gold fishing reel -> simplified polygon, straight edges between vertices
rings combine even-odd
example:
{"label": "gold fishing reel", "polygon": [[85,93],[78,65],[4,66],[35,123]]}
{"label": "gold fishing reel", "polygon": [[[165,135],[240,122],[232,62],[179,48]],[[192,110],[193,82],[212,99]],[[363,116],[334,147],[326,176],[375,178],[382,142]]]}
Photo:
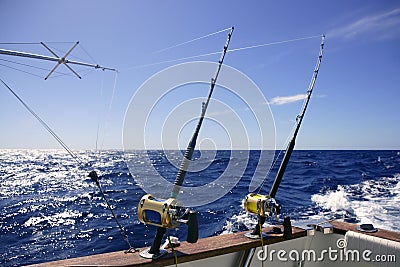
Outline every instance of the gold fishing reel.
{"label": "gold fishing reel", "polygon": [[179,219],[184,212],[184,207],[180,206],[175,198],[163,199],[158,199],[154,197],[150,194],[145,194],[147,195],[143,196],[139,203],[138,210],[138,217],[141,222],[165,228],[175,228],[179,226]]}
{"label": "gold fishing reel", "polygon": [[138,217],[140,221],[146,224],[150,224],[162,228],[170,229],[173,228],[178,228],[181,223],[187,224],[188,228],[187,241],[190,243],[196,243],[198,239],[198,226],[197,215],[195,211],[189,209],[182,206],[175,198],[163,199],[159,199],[154,197],[150,194],[145,194],[141,199],[138,206]]}
{"label": "gold fishing reel", "polygon": [[254,193],[250,193],[245,197],[244,202],[244,208],[248,213],[264,217],[266,218],[275,215],[279,218],[280,211],[280,207],[281,206],[276,203],[275,199],[268,195],[263,195]]}
{"label": "gold fishing reel", "polygon": [[267,235],[262,232],[262,226],[267,218],[271,217],[275,215],[278,222],[281,208],[280,204],[277,204],[274,198],[268,195],[264,195],[251,193],[245,197],[243,204],[244,204],[244,209],[249,213],[258,216],[258,226],[255,227],[252,232],[246,233],[245,236],[252,239],[257,239],[261,237],[265,237]]}

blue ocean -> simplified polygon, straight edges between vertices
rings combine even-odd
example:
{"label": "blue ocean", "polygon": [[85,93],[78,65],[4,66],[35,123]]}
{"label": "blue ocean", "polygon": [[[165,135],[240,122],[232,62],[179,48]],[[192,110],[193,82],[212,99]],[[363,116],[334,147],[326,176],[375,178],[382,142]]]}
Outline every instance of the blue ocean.
{"label": "blue ocean", "polygon": [[[87,151],[76,151],[79,157],[89,163],[88,167],[79,167],[67,153],[61,150],[0,150],[0,266],[15,266],[38,263],[113,251],[124,250],[128,248],[97,187],[87,175],[93,168],[98,171],[100,183],[119,220],[127,232],[131,244],[135,247],[150,246],[155,233],[155,226],[141,224],[137,217],[137,206],[140,199],[145,193],[134,178],[146,175],[146,168],[138,168],[131,174],[125,162],[123,152],[114,150],[97,152]],[[372,151],[362,150],[358,151],[294,150],[276,197],[277,202],[281,204],[283,215],[292,217],[292,224],[306,219],[337,219],[357,223],[371,223],[378,227],[400,232],[400,151]],[[260,151],[251,151],[247,166],[237,185],[221,198],[211,203],[194,208],[198,215],[200,237],[213,236],[252,228],[256,223],[256,218],[243,212],[242,200],[249,192],[249,184],[256,171],[254,162],[259,160]],[[187,174],[185,182],[203,183],[218,176],[228,165],[230,161],[243,161],[233,157],[231,151],[217,151],[212,164],[200,172]],[[178,169],[167,160],[166,153],[182,156],[180,151],[148,151],[136,155],[138,160],[146,156],[150,157],[156,170],[168,180],[173,181]],[[259,193],[267,194],[277,171],[282,155],[279,155]],[[182,240],[186,239],[186,227],[171,232]]]}

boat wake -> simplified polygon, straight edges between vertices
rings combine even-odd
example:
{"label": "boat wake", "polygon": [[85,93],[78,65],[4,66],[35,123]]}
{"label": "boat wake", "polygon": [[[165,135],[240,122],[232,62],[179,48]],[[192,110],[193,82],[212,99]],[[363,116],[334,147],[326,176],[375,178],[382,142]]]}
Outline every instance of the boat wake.
{"label": "boat wake", "polygon": [[311,200],[321,209],[319,215],[331,218],[331,214],[340,215],[345,219],[355,219],[361,223],[372,223],[376,227],[398,231],[400,231],[400,223],[398,219],[400,216],[400,211],[398,207],[400,206],[400,174],[395,174],[394,177],[384,177],[377,180],[363,180],[360,184],[346,185],[339,185],[336,190],[329,190],[324,193],[320,193],[312,195]]}

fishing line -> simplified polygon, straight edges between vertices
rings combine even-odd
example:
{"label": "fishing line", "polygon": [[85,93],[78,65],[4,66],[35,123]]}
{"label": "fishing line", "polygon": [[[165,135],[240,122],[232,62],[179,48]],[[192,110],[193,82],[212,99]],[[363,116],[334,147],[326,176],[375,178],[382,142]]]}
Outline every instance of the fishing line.
{"label": "fishing line", "polygon": [[171,241],[170,234],[170,229],[168,229],[167,232],[167,237],[169,244],[169,245],[171,248],[174,255],[175,265],[177,267],[178,265],[178,260],[176,252],[173,245]]}
{"label": "fishing line", "polygon": [[154,52],[154,53],[158,53],[174,48],[190,43],[195,41],[200,40],[204,38],[212,36],[222,32],[229,31],[231,29],[230,27],[219,31],[217,31],[197,38],[191,39],[193,40],[186,41],[182,43],[171,46]]}
{"label": "fishing line", "polygon": [[[74,77],[76,76],[69,73],[58,73],[58,75],[53,75],[47,79],[51,79],[56,78],[67,76]],[[81,76],[82,78],[82,75]]]}
{"label": "fishing line", "polygon": [[[0,58],[1,61],[3,61],[11,63],[18,65],[24,66],[40,70],[49,71],[52,69],[49,69],[38,67],[31,65],[14,61]],[[44,78],[44,76],[41,76],[32,72],[30,72],[20,69],[9,66],[4,64],[0,64],[1,65],[12,69],[26,73],[37,77]],[[71,76],[73,75],[69,74],[58,72],[55,71],[54,73],[58,73],[59,74],[58,76],[66,75]]]}
{"label": "fishing line", "polygon": [[80,158],[68,147],[54,131],[50,128],[48,124],[41,119],[21,98],[3,81],[4,80],[0,78],[0,80],[3,84],[20,102],[42,125],[56,140],[77,162],[80,166],[84,165]]}
{"label": "fishing line", "polygon": [[124,229],[120,223],[111,206],[99,182],[98,177],[96,171],[93,171],[89,173],[89,177],[94,181],[99,189],[106,204],[118,226],[121,234],[126,242],[128,244],[129,248],[125,253],[129,253],[137,251],[137,249],[133,247],[130,243],[129,239]]}
{"label": "fishing line", "polygon": [[[129,248],[125,253],[132,253],[137,251],[137,249],[132,246],[126,233],[124,229],[120,223],[109,202],[101,187],[100,182],[99,184],[97,173],[93,170],[89,175],[91,178],[96,184],[99,189],[106,204],[111,213],[113,218],[116,222],[119,228],[120,232],[127,244],[128,244]],[[113,101],[116,89],[118,74],[118,72],[115,72],[115,76],[113,89],[112,94],[110,99],[109,108],[106,116],[105,131],[106,133],[107,127],[107,122],[109,118],[111,111]],[[97,129],[96,146],[96,152],[98,149],[98,139],[99,135],[100,119],[99,120]],[[104,75],[102,81],[102,82],[100,90],[100,94],[102,97],[103,91],[104,79]],[[101,148],[103,148],[104,142],[104,137],[103,140]],[[105,132],[104,135],[105,137]]]}
{"label": "fishing line", "polygon": [[[82,50],[90,59],[94,65],[97,65],[97,61],[93,58],[83,46],[80,42],[79,45],[79,46]],[[65,54],[66,52],[65,50],[61,50],[49,45],[47,46],[58,52]],[[71,55],[68,57],[72,58],[79,59],[77,60],[85,61],[86,59],[79,57],[75,55]],[[61,42],[54,42],[58,44]],[[68,43],[70,42],[66,42],[64,43]],[[47,41],[46,43],[48,43]],[[52,43],[51,41],[50,43]],[[40,44],[42,44],[41,42]]]}
{"label": "fishing line", "polygon": [[0,43],[2,45],[24,45],[28,44],[29,45],[36,44],[36,45],[41,43],[37,42],[6,42],[4,43]]}
{"label": "fishing line", "polygon": [[[262,224],[260,218],[258,219],[258,224],[260,231],[260,236],[261,246],[263,258],[264,258],[265,254],[266,253],[264,248],[263,237]],[[262,260],[261,259],[262,267],[264,267],[264,261]],[[260,217],[260,215],[258,216]]]}
{"label": "fishing line", "polygon": [[[65,76],[76,77],[76,76],[70,73],[64,73],[58,72],[57,71],[58,75],[53,75],[48,78],[49,79],[63,77]],[[83,70],[79,70],[80,72],[79,74],[81,78],[85,77],[97,70],[93,69],[91,69],[83,72],[81,71]],[[53,73],[55,73],[54,71]]]}
{"label": "fishing line", "polygon": [[263,44],[255,45],[239,48],[231,49],[226,52],[233,52],[237,51],[244,50],[261,47],[269,46],[279,44],[294,42],[304,40],[320,37],[320,35],[316,35],[318,36],[312,36],[300,38],[297,38],[288,40],[273,42]]}
{"label": "fishing line", "polygon": [[[30,45],[35,44],[35,45],[39,44],[39,45],[42,43],[38,42],[2,42],[4,43],[0,43],[1,45],[5,44],[3,45]],[[61,43],[67,44],[76,43],[72,41],[63,41],[57,42],[57,41],[55,42],[45,42],[48,43],[58,43],[62,44]]]}
{"label": "fishing line", "polygon": [[18,62],[10,60],[4,59],[0,59],[2,61],[3,61],[15,64],[29,67],[38,69],[48,71],[50,71],[50,69],[46,69],[44,68],[38,67],[31,65]]}
{"label": "fishing line", "polygon": [[[320,35],[316,36],[313,36],[298,38],[287,40],[280,41],[261,44],[231,49],[230,49],[225,52],[233,52],[250,49],[262,47],[275,45],[280,44],[293,42],[310,39],[320,37]],[[126,69],[126,70],[135,69],[153,66],[167,63],[171,63],[185,60],[209,56],[211,55],[220,54],[220,52],[210,52],[212,53],[208,53],[197,55],[191,56],[179,58],[180,59],[175,59],[163,61],[152,63],[141,65],[131,67]]]}
{"label": "fishing line", "polygon": [[[325,35],[322,35],[322,38],[317,62],[312,76],[311,81],[307,90],[306,97],[303,104],[302,108],[300,112],[296,117],[295,127],[292,138],[288,144],[286,149],[285,154],[282,160],[269,194],[274,199],[279,186],[289,160],[295,145],[295,141],[307,108],[309,101],[310,101],[314,86],[317,78],[321,63],[324,49],[324,45]],[[260,191],[266,179],[265,178],[262,184],[257,191],[260,192]]]}
{"label": "fishing line", "polygon": [[0,63],[0,65],[14,70],[18,71],[34,76],[41,78],[42,78],[44,77],[30,72],[19,69],[3,64]]}
{"label": "fishing line", "polygon": [[213,52],[211,53],[210,53],[198,55],[186,57],[171,60],[163,61],[152,63],[141,65],[131,67],[127,69],[126,70],[142,68],[156,65],[160,65],[160,64],[176,62],[188,59],[198,58],[200,57],[204,57],[206,56],[219,54],[222,52]]}
{"label": "fishing line", "polygon": [[[286,139],[282,148],[283,149],[280,149],[278,154],[275,158],[266,176],[264,177],[268,177],[273,169],[277,163],[280,157],[284,150],[283,147],[287,147],[290,141],[290,139],[296,127],[297,123],[296,121],[293,125],[291,130],[290,130],[288,135]],[[257,192],[257,194],[259,194],[265,183],[267,179],[264,179]]]}
{"label": "fishing line", "polygon": [[[3,84],[20,102],[24,106],[42,125],[71,156],[78,164],[81,168],[85,166],[83,162],[62,140],[50,127],[47,123],[40,118],[11,88],[11,87],[0,78],[0,80]],[[134,252],[137,250],[132,247],[126,234],[123,228],[119,222],[100,185],[96,171],[92,170],[89,174],[89,177],[94,181],[99,189],[104,200],[113,217],[117,224],[124,239],[129,246],[128,252]],[[116,73],[114,84],[114,87],[111,99],[110,101],[109,110],[111,110],[112,102],[114,97],[117,79],[117,74],[118,72],[114,69],[103,67],[96,65],[86,63],[69,61],[65,61],[65,62],[84,66],[88,66],[96,68],[101,68],[104,70],[114,70]],[[22,53],[17,52],[17,54],[11,52],[10,55],[14,55],[31,57],[54,61],[53,58],[37,55]],[[51,49],[43,43],[40,43],[44,46],[54,55],[58,57]],[[44,79],[47,79],[54,71],[57,66],[61,64],[59,61],[55,68],[53,68],[49,75]],[[72,72],[80,78],[80,76],[67,65],[66,65]],[[78,41],[69,51],[65,56],[66,57],[78,43]],[[66,58],[62,58],[63,62]]]}
{"label": "fishing line", "polygon": [[[113,218],[117,224],[119,228],[121,234],[126,243],[128,244],[129,248],[125,253],[133,253],[139,250],[137,250],[137,249],[132,246],[129,240],[128,236],[125,231],[118,219],[111,206],[104,192],[103,191],[98,179],[98,175],[97,175],[96,171],[93,171],[89,173],[89,177],[95,182],[107,206],[111,213]],[[118,74],[116,70],[115,75],[114,84],[112,94],[110,100],[108,112],[106,121],[105,131],[106,133],[107,125],[107,121],[111,112],[112,105],[116,89]],[[99,125],[101,123],[98,123],[97,133],[96,144],[96,152],[98,148],[98,147]],[[103,78],[101,88],[101,94],[102,96],[103,87],[104,75]],[[103,137],[103,142],[101,147],[103,147],[104,142],[104,138]]]}
{"label": "fishing line", "polygon": [[[0,59],[2,61],[3,61],[19,65],[37,69],[39,70],[50,71],[50,69],[47,69],[39,67],[14,61],[4,59]],[[3,64],[0,63],[0,65],[11,69],[35,76],[40,78],[44,78],[46,76],[42,76],[38,74],[13,67]],[[59,74],[49,78],[54,78],[58,77],[67,76],[75,77],[75,76],[69,73],[63,73],[61,72],[55,71],[53,72]],[[91,70],[81,75],[82,77],[95,70]]]}
{"label": "fishing line", "polygon": [[[97,154],[98,150],[98,142],[99,138],[100,124],[100,114],[101,112],[100,105],[97,106],[99,106],[98,113],[98,118],[97,131],[96,136],[95,151]],[[102,76],[102,77],[100,89],[100,100],[102,100],[103,96],[104,77],[104,73]]]}
{"label": "fishing line", "polygon": [[79,46],[86,54],[92,61],[93,63],[97,64],[97,62],[88,52],[83,46],[80,42]]}
{"label": "fishing line", "polygon": [[118,77],[118,72],[115,72],[115,75],[113,88],[112,93],[111,95],[109,104],[108,109],[106,116],[105,124],[104,129],[103,139],[101,147],[102,150],[104,146],[104,142],[106,134],[108,129],[111,113],[113,102],[116,90],[117,83]]}
{"label": "fishing line", "polygon": [[[49,127],[47,123],[42,120],[9,86],[0,78],[0,80],[3,84],[22,104],[26,108],[42,125],[56,140],[71,156],[71,157],[75,159],[79,166],[83,167],[84,165],[83,161],[69,148],[53,130]],[[106,204],[118,226],[123,237],[129,246],[128,252],[132,252],[137,250],[133,247],[132,247],[127,236],[122,226],[116,216],[104,193],[98,180],[97,172],[93,171],[88,176],[95,182],[101,193]]]}

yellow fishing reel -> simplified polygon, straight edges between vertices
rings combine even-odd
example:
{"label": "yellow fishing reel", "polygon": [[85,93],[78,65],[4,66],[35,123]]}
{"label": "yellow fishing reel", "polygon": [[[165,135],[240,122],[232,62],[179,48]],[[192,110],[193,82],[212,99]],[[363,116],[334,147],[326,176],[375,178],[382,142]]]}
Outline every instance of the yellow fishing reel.
{"label": "yellow fishing reel", "polygon": [[243,204],[244,204],[244,209],[249,213],[258,216],[258,226],[255,227],[253,231],[245,234],[246,237],[253,239],[257,239],[261,237],[265,237],[267,235],[261,231],[262,226],[267,218],[271,217],[275,215],[277,220],[279,220],[281,205],[277,204],[274,198],[268,195],[264,195],[251,193],[245,197]]}
{"label": "yellow fishing reel", "polygon": [[275,199],[268,195],[263,195],[254,193],[250,193],[245,197],[244,202],[244,208],[248,213],[256,215],[263,217],[270,217],[274,215],[278,216],[279,218],[280,211],[280,207],[281,206],[276,203]]}
{"label": "yellow fishing reel", "polygon": [[150,194],[145,194],[141,199],[138,206],[138,217],[140,221],[146,224],[150,224],[159,227],[169,229],[174,228],[178,228],[181,222],[188,225],[188,232],[187,241],[190,243],[196,243],[198,238],[198,228],[197,215],[195,211],[189,209],[182,206],[175,198],[163,199],[159,199],[154,197]]}
{"label": "yellow fishing reel", "polygon": [[144,258],[152,259],[156,259],[168,252],[166,250],[160,247],[163,237],[167,230],[165,229],[178,228],[181,222],[188,225],[187,243],[196,243],[198,239],[198,227],[197,216],[195,212],[187,208],[184,208],[175,198],[161,199],[156,198],[150,194],[146,194],[140,199],[138,207],[138,217],[141,222],[152,225],[157,226],[157,232],[151,247],[142,251],[139,255]]}
{"label": "yellow fishing reel", "polygon": [[146,194],[148,195],[143,196],[139,203],[138,210],[138,217],[141,222],[165,228],[175,228],[179,226],[179,222],[178,221],[182,214],[181,214],[184,208],[178,204],[177,200],[173,198],[166,199],[158,199],[154,197],[150,194]]}

